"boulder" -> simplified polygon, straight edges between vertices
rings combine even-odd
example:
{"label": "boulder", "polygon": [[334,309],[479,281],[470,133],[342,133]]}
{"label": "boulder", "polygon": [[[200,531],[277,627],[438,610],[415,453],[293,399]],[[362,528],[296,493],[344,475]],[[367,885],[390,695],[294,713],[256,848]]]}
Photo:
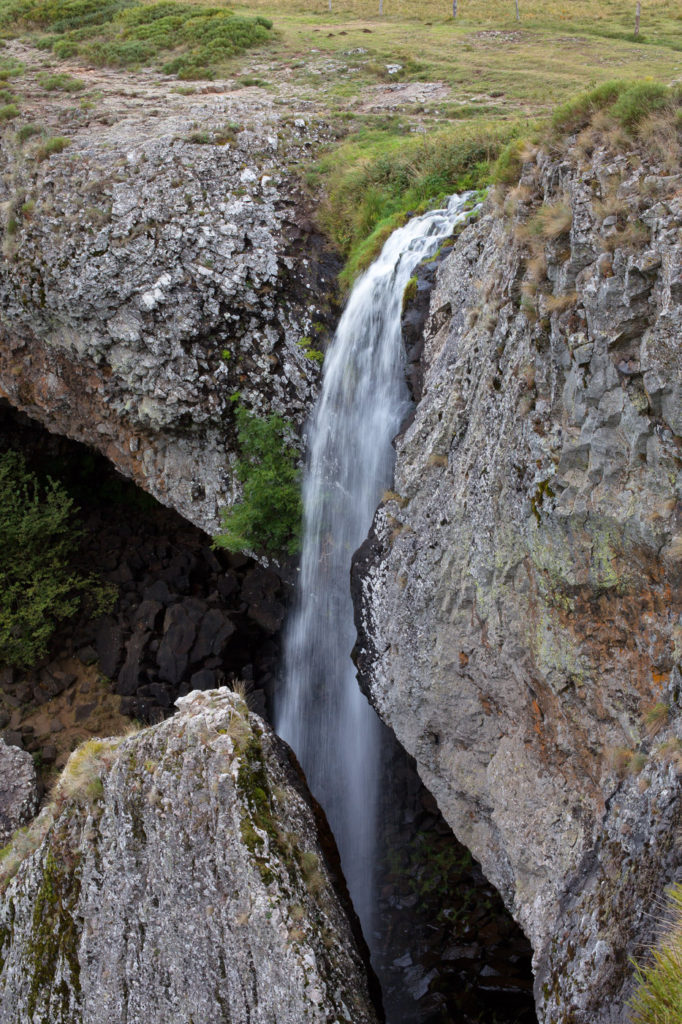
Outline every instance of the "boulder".
{"label": "boulder", "polygon": [[39,801],[39,790],[35,768],[31,755],[15,746],[9,746],[0,738],[0,848],[6,844],[15,830],[30,821],[37,812]]}
{"label": "boulder", "polygon": [[363,961],[337,888],[337,868],[325,860],[310,802],[286,748],[234,693],[219,689],[182,698],[175,718],[123,740],[101,741],[74,755],[79,767],[69,764],[56,792],[60,801],[39,819],[45,838],[8,881],[0,908],[0,1024],[32,1020],[95,1024],[246,1021],[285,1024],[376,1024]]}

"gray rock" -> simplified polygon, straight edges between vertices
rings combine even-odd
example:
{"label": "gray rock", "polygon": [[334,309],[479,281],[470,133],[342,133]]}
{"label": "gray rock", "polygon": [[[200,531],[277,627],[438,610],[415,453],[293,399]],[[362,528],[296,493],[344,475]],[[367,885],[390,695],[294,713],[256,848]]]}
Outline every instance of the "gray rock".
{"label": "gray rock", "polygon": [[[318,387],[320,368],[297,343],[315,332],[313,324],[330,321],[337,260],[310,222],[307,196],[285,169],[310,152],[311,142],[325,139],[325,128],[313,125],[301,139],[280,121],[291,114],[267,96],[249,98],[202,94],[180,100],[169,97],[162,83],[163,100],[150,100],[155,117],[127,107],[106,132],[100,124],[60,126],[69,135],[69,150],[46,161],[29,159],[32,144],[20,151],[10,145],[0,147],[0,204],[25,194],[37,197],[33,215],[22,220],[15,250],[0,262],[0,386],[8,400],[53,431],[77,439],[104,453],[127,476],[210,534],[219,530],[219,510],[239,498],[241,485],[233,469],[237,452],[232,397],[238,392],[244,404],[262,414],[282,413],[300,433]],[[228,145],[197,145],[187,141],[193,123],[218,127],[235,118],[246,128]],[[156,88],[150,79],[143,84],[148,93]]]}
{"label": "gray rock", "polygon": [[[8,885],[0,909],[0,1024],[36,1020],[74,1024],[107,1024],[248,1021],[263,1024],[376,1024],[361,960],[319,844],[313,813],[284,746],[236,695],[224,690],[184,697],[174,719],[121,741],[104,741],[89,759],[90,795],[78,788],[44,825],[46,837]],[[91,782],[101,776],[101,797]]]}
{"label": "gray rock", "polygon": [[172,684],[180,683],[186,671],[189,661],[189,654],[197,634],[196,623],[184,603],[173,606],[167,610],[164,621],[164,635],[159,647],[156,660],[159,667],[160,678]]}
{"label": "gray rock", "polygon": [[37,812],[39,800],[39,793],[36,772],[31,755],[15,746],[9,746],[0,738],[0,848],[6,844],[15,830],[32,819]]}
{"label": "gray rock", "polygon": [[149,631],[137,631],[128,642],[126,649],[126,659],[116,680],[115,689],[117,693],[126,696],[134,694],[140,684],[141,667],[144,650],[151,636]]}
{"label": "gray rock", "polygon": [[[532,316],[520,302],[530,256],[514,238],[514,225],[493,209],[463,234],[439,271],[425,336],[423,397],[397,448],[394,489],[402,500],[383,503],[354,569],[362,681],[377,709],[415,760],[421,775],[459,839],[471,849],[533,942],[538,1017],[548,1024],[614,1024],[623,1020],[634,977],[631,962],[653,939],[657,924],[650,913],[679,869],[675,851],[682,809],[676,737],[681,737],[682,544],[680,450],[682,443],[682,303],[673,285],[679,276],[682,197],[679,174],[664,204],[654,207],[623,160],[620,201],[652,229],[645,250],[615,243],[610,261],[601,258],[599,207],[608,155],[597,150],[588,169],[541,154],[525,171],[535,204],[567,201],[575,212],[571,237],[545,244],[547,278],[538,287]],[[654,740],[647,731],[647,712],[663,702],[666,731]]]}

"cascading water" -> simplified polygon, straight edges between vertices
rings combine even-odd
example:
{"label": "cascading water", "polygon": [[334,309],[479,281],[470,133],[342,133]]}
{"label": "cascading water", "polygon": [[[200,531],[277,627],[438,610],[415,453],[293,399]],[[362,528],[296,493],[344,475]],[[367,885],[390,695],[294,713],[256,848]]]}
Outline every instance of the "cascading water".
{"label": "cascading water", "polygon": [[372,950],[373,885],[377,797],[381,762],[382,724],[358,687],[351,652],[356,638],[349,577],[352,556],[367,535],[381,495],[392,481],[394,453],[391,443],[411,404],[404,377],[404,357],[400,325],[404,290],[417,265],[432,254],[466,216],[467,195],[452,197],[447,207],[414,218],[391,235],[377,260],[355,285],[326,357],[321,395],[310,425],[308,455],[303,487],[304,529],[297,605],[289,621],[285,639],[285,683],[275,709],[276,730],[293,747],[305,771],[310,788],[324,808],[337,841],[349,890],[369,945]]}

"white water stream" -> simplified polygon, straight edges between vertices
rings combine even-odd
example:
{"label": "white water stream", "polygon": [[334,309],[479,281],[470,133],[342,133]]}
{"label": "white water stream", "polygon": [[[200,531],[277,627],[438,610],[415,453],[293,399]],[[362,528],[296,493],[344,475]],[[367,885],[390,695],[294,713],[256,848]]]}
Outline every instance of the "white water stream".
{"label": "white water stream", "polygon": [[400,328],[403,292],[418,263],[432,255],[465,216],[469,194],[451,199],[447,207],[414,218],[390,236],[377,260],[356,283],[325,359],[322,389],[309,429],[309,446],[303,487],[304,525],[301,563],[296,606],[289,619],[285,637],[285,683],[274,713],[277,732],[293,747],[305,771],[310,788],[324,808],[338,845],[345,877],[368,944],[372,950],[373,884],[377,822],[376,811],[381,759],[381,724],[359,688],[350,655],[356,638],[350,587],[351,557],[366,537],[383,491],[392,484],[394,459],[392,440],[411,405],[404,377],[404,354]]}

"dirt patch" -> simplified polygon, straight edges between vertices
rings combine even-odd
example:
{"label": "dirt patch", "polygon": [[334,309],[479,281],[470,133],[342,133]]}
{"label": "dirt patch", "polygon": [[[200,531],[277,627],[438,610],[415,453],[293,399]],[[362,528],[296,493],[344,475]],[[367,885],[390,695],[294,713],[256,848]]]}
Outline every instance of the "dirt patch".
{"label": "dirt patch", "polygon": [[40,704],[35,700],[14,707],[26,689],[41,691],[40,683],[46,681],[46,672],[28,673],[19,685],[21,692],[14,687],[3,688],[1,703],[10,717],[6,728],[21,735],[24,748],[34,755],[43,782],[48,783],[53,775],[64,766],[71,752],[81,743],[93,736],[108,736],[120,734],[130,727],[131,719],[120,712],[121,698],[112,692],[110,681],[103,677],[95,664],[85,664],[78,657],[70,656],[50,662],[49,673],[51,683],[68,681],[64,690]]}

